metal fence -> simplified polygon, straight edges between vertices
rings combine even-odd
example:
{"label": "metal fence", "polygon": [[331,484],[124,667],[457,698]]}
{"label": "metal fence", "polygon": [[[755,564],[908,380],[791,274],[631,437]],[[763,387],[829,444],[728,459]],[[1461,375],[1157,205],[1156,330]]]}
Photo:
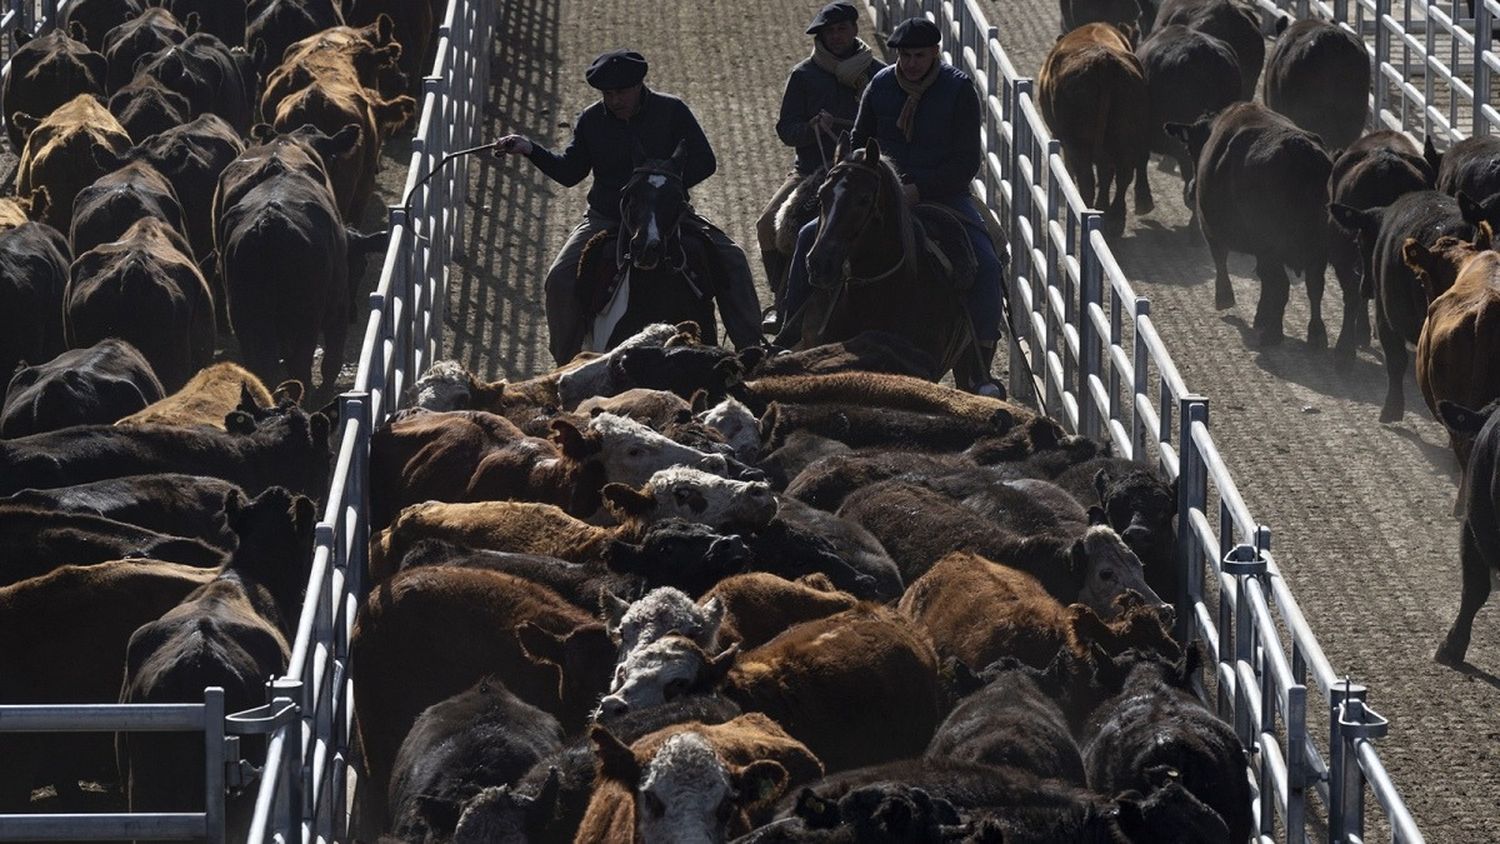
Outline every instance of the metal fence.
{"label": "metal fence", "polygon": [[[0,815],[0,840],[102,839],[107,838],[224,840],[224,787],[253,785],[258,788],[248,841],[348,841],[349,737],[353,721],[349,639],[357,609],[365,594],[364,574],[368,544],[367,469],[370,431],[390,416],[404,387],[437,353],[449,262],[459,248],[468,180],[462,165],[432,171],[447,153],[477,143],[488,89],[490,43],[496,8],[490,0],[450,0],[438,30],[433,72],[422,80],[421,108],[404,191],[411,204],[390,209],[390,241],[370,307],[353,389],[338,396],[337,447],[329,494],[316,530],[312,566],[286,674],[268,683],[268,705],[225,715],[222,690],[208,689],[202,704],[0,706],[0,732],[155,730],[204,731],[207,754],[206,810],[200,813]],[[50,26],[56,15],[56,0],[8,0],[0,17],[0,35],[19,25],[35,32]],[[266,762],[258,771],[239,760],[237,735],[267,734]]]}
{"label": "metal fence", "polygon": [[1271,553],[1271,530],[1250,513],[1211,435],[1208,398],[1190,391],[1153,324],[1149,300],[1135,292],[1101,232],[1102,215],[1083,200],[1033,99],[1033,80],[1017,72],[975,0],[866,0],[882,32],[906,16],[927,15],[945,32],[945,58],[974,79],[983,103],[984,163],[973,187],[1011,239],[1012,264],[1008,287],[1012,395],[1032,402],[1077,432],[1110,439],[1119,454],[1157,466],[1167,477],[1179,479],[1178,560],[1184,571],[1183,594],[1176,596],[1179,638],[1200,642],[1212,660],[1211,703],[1253,753],[1248,775],[1254,788],[1254,814],[1261,841],[1303,842],[1321,826],[1309,823],[1308,800],[1320,802],[1329,842],[1362,842],[1365,834],[1367,790],[1380,807],[1394,841],[1424,841],[1372,743],[1386,732],[1386,721],[1366,705],[1366,688],[1338,678],[1308,626]]}

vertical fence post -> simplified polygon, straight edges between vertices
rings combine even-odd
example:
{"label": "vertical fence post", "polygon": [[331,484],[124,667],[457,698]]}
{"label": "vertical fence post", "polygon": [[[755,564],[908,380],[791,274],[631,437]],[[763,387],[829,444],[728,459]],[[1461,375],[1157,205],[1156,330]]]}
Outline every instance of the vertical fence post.
{"label": "vertical fence post", "polygon": [[1375,20],[1373,68],[1372,80],[1374,84],[1373,93],[1374,99],[1372,113],[1378,129],[1388,128],[1385,124],[1383,115],[1387,108],[1388,83],[1384,75],[1384,68],[1390,63],[1390,34],[1386,20],[1390,11],[1390,0],[1375,0]]}
{"label": "vertical fence post", "polygon": [[1191,437],[1194,422],[1208,423],[1208,400],[1201,396],[1191,395],[1178,398],[1179,417],[1178,448],[1180,472],[1178,480],[1178,556],[1180,589],[1176,600],[1177,612],[1175,636],[1185,649],[1195,641],[1196,616],[1194,605],[1203,592],[1203,550],[1193,529],[1189,514],[1194,510],[1204,511],[1207,500],[1207,483],[1206,468]]}
{"label": "vertical fence post", "polygon": [[1100,439],[1101,424],[1100,413],[1094,402],[1091,378],[1100,374],[1101,366],[1100,340],[1090,306],[1102,306],[1103,294],[1102,264],[1096,254],[1092,235],[1102,227],[1102,217],[1097,211],[1087,210],[1082,213],[1079,237],[1080,279],[1079,333],[1080,355],[1077,392],[1079,404],[1079,432],[1094,439]]}
{"label": "vertical fence post", "polygon": [[1362,709],[1367,696],[1367,687],[1346,681],[1335,685],[1330,694],[1329,712],[1330,728],[1328,771],[1329,775],[1329,831],[1331,840],[1344,842],[1363,837],[1363,816],[1364,782],[1353,747],[1342,721],[1343,713],[1357,704]]}
{"label": "vertical fence post", "polygon": [[207,687],[204,692],[205,805],[205,837],[210,844],[225,841],[226,757],[225,718],[225,695],[223,687]]}
{"label": "vertical fence post", "polygon": [[[1147,431],[1142,414],[1140,401],[1143,396],[1148,398],[1149,370],[1149,350],[1140,328],[1142,319],[1151,315],[1151,302],[1149,298],[1138,296],[1134,304],[1134,316],[1132,320],[1134,344],[1132,361],[1133,371],[1133,392],[1129,401],[1131,424],[1132,447],[1136,453],[1145,455],[1147,447],[1147,433],[1154,433]],[[1186,528],[1179,522],[1179,533]],[[1170,418],[1163,418],[1163,423],[1168,422]],[[1183,458],[1179,451],[1179,459]]]}
{"label": "vertical fence post", "polygon": [[1472,122],[1472,135],[1481,136],[1490,134],[1490,124],[1483,110],[1490,104],[1491,76],[1490,66],[1486,60],[1493,48],[1493,21],[1487,0],[1476,0],[1475,13],[1474,81],[1473,88],[1474,96]]}
{"label": "vertical fence post", "polygon": [[1031,317],[1029,311],[1018,306],[1024,301],[1020,295],[1021,286],[1031,275],[1031,251],[1022,235],[1020,219],[1030,216],[1031,195],[1029,178],[1023,179],[1020,161],[1023,149],[1030,155],[1030,126],[1021,110],[1022,97],[1030,94],[1033,80],[1021,78],[1011,82],[1012,124],[1012,142],[1009,154],[1012,195],[1009,238],[1011,246],[1011,333],[1012,341],[1009,394],[1021,403],[1032,403],[1035,398],[1034,381],[1030,375],[1031,365],[1027,363],[1019,346],[1021,338],[1029,338],[1028,347],[1034,357],[1039,351],[1030,335]]}

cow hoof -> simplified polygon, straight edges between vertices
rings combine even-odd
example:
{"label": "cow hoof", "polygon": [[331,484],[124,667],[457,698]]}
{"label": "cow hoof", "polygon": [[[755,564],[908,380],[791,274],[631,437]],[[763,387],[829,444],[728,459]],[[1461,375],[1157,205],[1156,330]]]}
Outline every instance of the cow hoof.
{"label": "cow hoof", "polygon": [[1143,198],[1137,197],[1135,204],[1135,212],[1138,216],[1150,213],[1154,210],[1154,200],[1149,197]]}
{"label": "cow hoof", "polygon": [[1216,292],[1215,299],[1215,308],[1218,310],[1224,310],[1235,307],[1236,299],[1232,289],[1226,293],[1220,293]]}
{"label": "cow hoof", "polygon": [[1383,407],[1379,419],[1381,423],[1393,423],[1401,421],[1405,410],[1387,405]]}
{"label": "cow hoof", "polygon": [[1273,329],[1254,330],[1253,345],[1258,348],[1267,348],[1280,345],[1284,339],[1284,334],[1281,330]]}
{"label": "cow hoof", "polygon": [[1342,340],[1337,344],[1334,350],[1333,358],[1335,370],[1339,372],[1346,372],[1350,370],[1355,359],[1355,351],[1353,343],[1347,343]]}
{"label": "cow hoof", "polygon": [[1451,646],[1448,642],[1444,642],[1438,649],[1434,656],[1434,661],[1445,666],[1456,667],[1465,663],[1465,651]]}
{"label": "cow hoof", "polygon": [[1307,342],[1310,347],[1321,349],[1326,349],[1328,344],[1327,331],[1325,326],[1321,323],[1315,323],[1309,326],[1307,334]]}

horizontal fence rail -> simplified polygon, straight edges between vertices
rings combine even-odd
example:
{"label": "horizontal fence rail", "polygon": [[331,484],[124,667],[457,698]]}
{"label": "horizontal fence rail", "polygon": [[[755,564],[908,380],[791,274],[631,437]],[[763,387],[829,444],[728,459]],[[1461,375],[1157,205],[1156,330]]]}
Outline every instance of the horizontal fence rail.
{"label": "horizontal fence rail", "polygon": [[[254,842],[318,842],[351,840],[348,798],[349,742],[353,719],[349,643],[356,611],[364,596],[369,527],[367,481],[369,434],[395,410],[398,395],[437,354],[449,263],[460,246],[468,177],[461,163],[432,172],[447,153],[478,144],[487,94],[495,4],[486,0],[450,0],[438,30],[433,72],[422,79],[421,110],[404,187],[410,205],[390,208],[390,240],[370,306],[353,388],[339,396],[333,441],[337,443],[329,492],[316,530],[310,574],[286,673],[268,683],[268,704],[245,712],[225,713],[222,689],[208,688],[203,703],[160,705],[128,704],[0,706],[0,733],[168,730],[203,732],[208,756],[205,812],[0,815],[0,840],[225,840],[225,786],[255,786],[256,802],[249,829],[232,834]],[[16,29],[40,33],[53,26],[60,10],[56,0],[3,0],[0,4],[0,37]],[[267,735],[266,760],[258,770],[239,759],[237,735]]]}
{"label": "horizontal fence rail", "polygon": [[[1017,71],[975,0],[866,0],[880,31],[887,32],[903,18],[925,14],[944,34],[944,58],[972,77],[982,99],[984,160],[973,188],[1009,236],[1012,260],[1007,287],[1011,391],[1018,400],[1029,400],[1077,432],[1110,441],[1118,454],[1156,466],[1168,479],[1178,479],[1178,562],[1184,572],[1182,593],[1175,597],[1179,639],[1201,643],[1213,668],[1210,703],[1253,753],[1249,769],[1259,841],[1303,842],[1316,833],[1333,842],[1362,842],[1365,834],[1367,792],[1373,795],[1396,842],[1424,841],[1374,747],[1388,725],[1367,703],[1367,688],[1337,677],[1274,561],[1271,529],[1253,517],[1211,435],[1208,397],[1190,391],[1152,321],[1150,300],[1136,293],[1102,234],[1102,214],[1082,198],[1037,108],[1033,80]],[[1356,12],[1348,25],[1402,45],[1401,64],[1385,61],[1408,81],[1416,60],[1429,69],[1423,88],[1404,81],[1397,98],[1377,98],[1374,114],[1387,126],[1436,125],[1452,140],[1468,115],[1459,106],[1438,110],[1434,92],[1445,85],[1461,99],[1486,85],[1467,85],[1436,58],[1435,32],[1457,32],[1455,42],[1472,50],[1474,36],[1453,25],[1455,6],[1426,6],[1425,41],[1412,42],[1389,11],[1389,0],[1327,3],[1299,0],[1297,14]],[[1308,824],[1308,799],[1321,803],[1327,828]],[[1500,0],[1481,0],[1480,27],[1500,11]],[[1387,36],[1377,35],[1377,11]],[[1260,1],[1278,15],[1283,8]]]}

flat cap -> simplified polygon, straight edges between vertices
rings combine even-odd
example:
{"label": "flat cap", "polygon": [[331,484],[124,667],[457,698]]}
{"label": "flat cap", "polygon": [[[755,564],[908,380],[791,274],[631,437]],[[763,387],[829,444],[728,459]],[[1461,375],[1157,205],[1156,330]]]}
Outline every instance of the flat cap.
{"label": "flat cap", "polygon": [[887,40],[887,46],[895,48],[917,48],[935,46],[940,43],[940,31],[937,25],[924,17],[913,17],[905,20],[896,27]]}
{"label": "flat cap", "polygon": [[600,54],[591,63],[585,73],[586,82],[594,88],[602,90],[629,88],[641,82],[647,73],[648,64],[645,58],[638,52],[625,49],[619,49]]}
{"label": "flat cap", "polygon": [[856,7],[850,2],[832,2],[823,6],[806,30],[806,34],[816,34],[826,25],[843,22],[857,22],[859,16]]}

